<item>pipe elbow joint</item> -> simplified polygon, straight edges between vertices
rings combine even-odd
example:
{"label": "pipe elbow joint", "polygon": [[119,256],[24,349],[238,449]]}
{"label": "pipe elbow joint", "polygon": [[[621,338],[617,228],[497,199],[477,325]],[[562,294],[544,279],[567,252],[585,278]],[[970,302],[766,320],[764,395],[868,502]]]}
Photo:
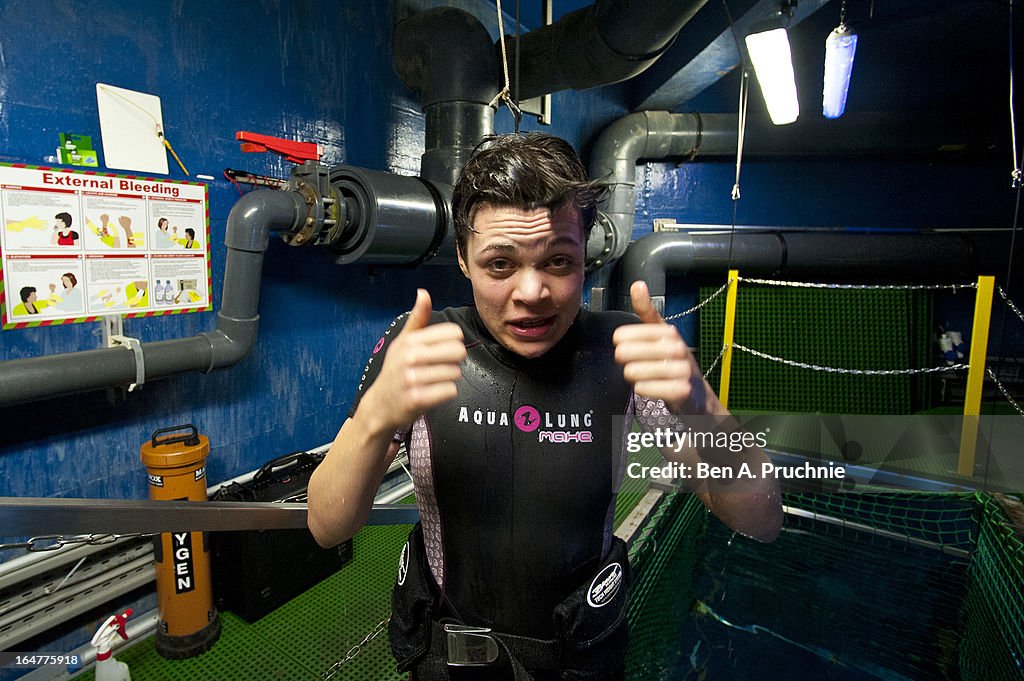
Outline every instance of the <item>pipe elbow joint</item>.
{"label": "pipe elbow joint", "polygon": [[620,281],[628,299],[628,288],[634,281],[641,280],[646,281],[651,297],[666,295],[666,272],[671,269],[675,271],[686,271],[692,263],[693,244],[689,237],[674,233],[661,232],[645,235],[629,246],[619,263]]}
{"label": "pipe elbow joint", "polygon": [[489,32],[476,17],[460,9],[448,7],[438,7],[414,14],[396,25],[393,36],[392,57],[395,70],[406,86],[421,93],[421,102],[425,109],[435,103],[446,101],[465,101],[489,103],[498,82],[497,76],[500,66]]}
{"label": "pipe elbow joint", "polygon": [[650,129],[650,115],[657,112],[640,111],[628,114],[614,121],[601,132],[594,145],[590,170],[591,177],[595,179],[609,179],[617,183],[624,181],[630,184],[635,178],[635,165],[645,152],[648,134]]}
{"label": "pipe elbow joint", "polygon": [[259,319],[258,315],[251,319],[235,319],[218,312],[217,328],[213,331],[200,333],[210,344],[210,365],[202,371],[209,374],[212,370],[233,366],[247,356],[254,344],[258,333]]}
{"label": "pipe elbow joint", "polygon": [[228,216],[225,238],[225,243],[229,249],[260,253],[264,252],[268,249],[270,232],[292,229],[300,226],[306,217],[308,210],[305,200],[299,193],[293,191],[271,190],[257,190],[244,195],[236,201]]}

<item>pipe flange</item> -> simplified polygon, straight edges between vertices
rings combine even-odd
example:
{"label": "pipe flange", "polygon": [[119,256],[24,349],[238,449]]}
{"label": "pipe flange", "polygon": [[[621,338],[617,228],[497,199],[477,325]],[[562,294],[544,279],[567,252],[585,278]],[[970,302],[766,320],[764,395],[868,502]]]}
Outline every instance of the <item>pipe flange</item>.
{"label": "pipe flange", "polygon": [[337,228],[342,219],[342,206],[329,178],[330,172],[326,166],[314,161],[307,161],[293,170],[287,186],[288,190],[296,192],[306,206],[306,215],[298,225],[282,236],[285,242],[293,246],[323,243],[331,231]]}
{"label": "pipe flange", "polygon": [[[591,236],[587,241],[587,260],[585,266],[586,272],[592,272],[604,266],[613,253],[615,246],[615,233],[613,224],[608,216],[599,211],[591,232]],[[599,228],[603,231],[603,243],[595,242],[592,231]],[[591,248],[591,243],[598,243],[597,248]]]}
{"label": "pipe flange", "polygon": [[288,245],[295,246],[305,245],[314,239],[317,234],[322,223],[322,206],[319,205],[317,192],[308,183],[301,179],[289,182],[289,189],[299,193],[307,207],[307,215],[297,229],[282,234],[282,238]]}

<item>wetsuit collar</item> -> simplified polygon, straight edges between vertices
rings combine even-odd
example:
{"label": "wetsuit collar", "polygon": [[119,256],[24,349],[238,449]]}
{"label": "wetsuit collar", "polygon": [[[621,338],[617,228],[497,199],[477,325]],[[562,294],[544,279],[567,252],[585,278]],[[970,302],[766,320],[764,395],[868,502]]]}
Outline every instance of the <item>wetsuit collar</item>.
{"label": "wetsuit collar", "polygon": [[542,356],[535,358],[525,358],[509,350],[502,345],[493,337],[480,317],[475,306],[470,306],[469,311],[469,321],[480,339],[481,344],[499,361],[503,364],[517,370],[536,369],[549,366],[563,365],[577,349],[582,325],[582,320],[587,313],[583,308],[579,310],[573,322],[562,338]]}

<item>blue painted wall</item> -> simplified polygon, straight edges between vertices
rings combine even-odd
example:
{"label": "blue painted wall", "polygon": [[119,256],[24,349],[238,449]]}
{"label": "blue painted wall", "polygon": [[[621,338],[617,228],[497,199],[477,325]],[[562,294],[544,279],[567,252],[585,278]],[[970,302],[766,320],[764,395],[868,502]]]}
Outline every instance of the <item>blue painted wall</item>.
{"label": "blue painted wall", "polygon": [[[173,2],[5,0],[0,7],[0,161],[47,165],[61,131],[89,135],[100,142],[94,84],[102,82],[161,96],[166,133],[190,171],[219,178],[209,183],[215,309],[219,303],[225,256],[223,237],[226,218],[238,194],[220,175],[226,166],[285,178],[290,165],[274,156],[242,154],[233,138],[237,129],[321,143],[328,163],[344,163],[405,174],[417,174],[423,143],[423,123],[417,100],[393,75],[390,50],[393,2],[356,0]],[[0,437],[0,495],[144,498],[148,492],[137,449],[157,428],[191,421],[212,440],[209,479],[215,482],[251,470],[272,456],[330,441],[343,420],[365,358],[388,321],[411,304],[417,285],[430,288],[437,306],[462,304],[470,299],[468,286],[454,267],[424,267],[414,271],[335,266],[323,252],[290,248],[274,238],[266,256],[260,308],[262,323],[255,350],[236,367],[209,375],[193,374],[155,382],[127,397],[96,392],[2,409]],[[796,162],[747,164],[739,220],[745,224],[899,226],[1007,225],[1003,204],[987,201],[988,168],[938,167],[905,166],[875,162],[843,164]],[[679,166],[669,163],[646,164],[641,170],[636,236],[647,232],[654,217],[720,224],[732,221],[732,165],[716,162]],[[555,132],[586,151],[601,128],[625,112],[623,87],[555,95]],[[99,345],[97,324],[0,332],[0,360],[92,349]],[[126,333],[145,342],[189,336],[214,327],[213,312],[125,322]],[[492,27],[493,3],[465,0],[451,3],[471,10]],[[512,119],[502,110],[495,119],[498,131],[511,131]],[[954,186],[976,198],[966,202],[946,188]],[[172,162],[170,178],[185,179]]]}
{"label": "blue painted wall", "polygon": [[[60,131],[89,135],[100,145],[94,85],[99,82],[160,95],[167,136],[190,171],[219,178],[209,183],[214,311],[219,306],[226,251],[223,242],[226,218],[239,192],[221,177],[227,167],[286,178],[291,165],[273,155],[242,154],[233,136],[237,129],[317,142],[325,147],[325,160],[411,175],[418,173],[423,144],[423,121],[417,99],[392,72],[390,46],[394,3],[381,1],[137,2],[121,0],[91,2],[7,0],[0,5],[0,161],[50,166]],[[331,441],[344,419],[364,361],[388,322],[412,303],[418,285],[430,289],[437,307],[469,302],[469,287],[455,267],[424,267],[415,271],[334,265],[325,252],[289,247],[275,237],[266,255],[260,302],[261,328],[254,351],[236,367],[211,374],[191,374],[154,382],[126,398],[97,392],[0,409],[0,496],[45,496],[143,498],[148,494],[138,448],[157,428],[191,422],[211,439],[208,477],[212,483],[252,470],[273,456]],[[100,344],[98,324],[0,332],[0,360],[93,349]],[[625,111],[608,93],[557,94],[558,121],[552,131],[578,144]],[[188,336],[214,328],[214,312],[125,321],[125,333],[146,342]],[[455,2],[494,26],[492,2]],[[495,117],[498,131],[511,131],[514,122],[505,110]],[[171,159],[170,179],[186,179]]]}

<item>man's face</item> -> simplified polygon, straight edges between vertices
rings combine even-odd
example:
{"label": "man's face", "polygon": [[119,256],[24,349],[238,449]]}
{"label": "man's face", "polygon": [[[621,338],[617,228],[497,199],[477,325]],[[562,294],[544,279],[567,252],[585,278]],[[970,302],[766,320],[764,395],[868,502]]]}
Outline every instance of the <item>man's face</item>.
{"label": "man's face", "polygon": [[523,357],[534,358],[543,355],[562,338],[573,322],[580,307],[584,277],[584,245],[579,213],[573,207],[563,207],[553,213],[546,208],[524,209],[484,205],[478,209],[473,221],[474,231],[467,236],[466,253],[459,253],[459,266],[471,282],[478,313],[489,331],[502,346]]}

